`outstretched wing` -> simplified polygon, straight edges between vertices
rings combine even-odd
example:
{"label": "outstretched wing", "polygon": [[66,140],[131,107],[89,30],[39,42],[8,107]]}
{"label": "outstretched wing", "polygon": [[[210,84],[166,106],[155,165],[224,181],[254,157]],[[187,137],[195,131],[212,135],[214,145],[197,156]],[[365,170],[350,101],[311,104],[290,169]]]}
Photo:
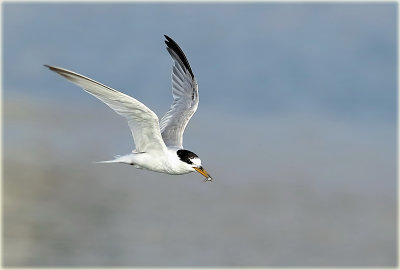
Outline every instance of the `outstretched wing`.
{"label": "outstretched wing", "polygon": [[166,146],[162,139],[160,131],[158,117],[153,111],[137,100],[129,96],[89,78],[79,74],[62,68],[45,65],[46,67],[62,76],[102,101],[117,113],[127,119],[131,130],[136,147],[136,152],[162,151],[166,151]]}
{"label": "outstretched wing", "polygon": [[169,37],[165,35],[166,41],[167,49],[174,62],[172,73],[172,93],[174,100],[168,112],[161,118],[160,126],[163,140],[167,146],[183,148],[183,144],[182,143],[184,130],[187,124],[197,109],[199,101],[198,90],[198,86],[196,80],[186,57],[181,49],[176,42]]}

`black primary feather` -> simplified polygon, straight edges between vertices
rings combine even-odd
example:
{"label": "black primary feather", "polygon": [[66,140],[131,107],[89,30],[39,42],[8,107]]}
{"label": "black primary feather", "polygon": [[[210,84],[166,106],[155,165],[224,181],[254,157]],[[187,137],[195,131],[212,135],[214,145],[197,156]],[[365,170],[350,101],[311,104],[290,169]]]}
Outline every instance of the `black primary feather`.
{"label": "black primary feather", "polygon": [[166,39],[165,43],[168,47],[167,50],[169,49],[171,50],[178,56],[181,63],[189,72],[192,78],[194,78],[194,75],[187,59],[185,55],[182,50],[176,42],[168,36],[166,35],[164,35],[167,40]]}

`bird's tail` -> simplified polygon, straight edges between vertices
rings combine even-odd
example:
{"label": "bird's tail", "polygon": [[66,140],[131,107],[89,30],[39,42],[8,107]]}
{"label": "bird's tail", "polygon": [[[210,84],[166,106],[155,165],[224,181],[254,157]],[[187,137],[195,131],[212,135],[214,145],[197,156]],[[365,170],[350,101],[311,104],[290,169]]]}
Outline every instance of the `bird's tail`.
{"label": "bird's tail", "polygon": [[117,155],[115,155],[113,160],[100,161],[96,161],[93,163],[125,163],[122,157],[123,156]]}
{"label": "bird's tail", "polygon": [[104,161],[96,161],[93,163],[118,163],[121,161],[115,160],[108,160]]}

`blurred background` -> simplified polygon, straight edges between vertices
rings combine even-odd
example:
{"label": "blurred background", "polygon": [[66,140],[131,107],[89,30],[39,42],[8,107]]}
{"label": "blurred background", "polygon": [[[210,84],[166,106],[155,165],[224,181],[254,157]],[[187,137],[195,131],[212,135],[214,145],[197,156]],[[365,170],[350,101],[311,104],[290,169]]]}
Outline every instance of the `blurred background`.
{"label": "blurred background", "polygon": [[[3,265],[9,267],[367,267],[394,267],[397,262],[396,102],[397,96],[397,3],[251,3],[3,3],[3,100]],[[90,95],[42,66],[48,64],[71,69],[137,98],[162,117],[172,103],[170,76],[173,62],[165,49],[163,33],[171,36],[183,49],[198,80],[201,102],[185,133],[184,146],[198,154],[215,181],[203,183],[203,177],[196,173],[179,176],[164,175],[118,164],[94,164],[93,161],[106,160],[135,149],[126,121]]]}

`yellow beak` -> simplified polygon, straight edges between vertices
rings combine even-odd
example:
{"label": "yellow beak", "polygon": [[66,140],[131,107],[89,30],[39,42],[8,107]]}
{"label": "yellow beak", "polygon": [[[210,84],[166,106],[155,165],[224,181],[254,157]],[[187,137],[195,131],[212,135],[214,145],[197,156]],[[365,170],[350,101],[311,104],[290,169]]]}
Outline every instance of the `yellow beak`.
{"label": "yellow beak", "polygon": [[194,167],[195,170],[201,174],[206,177],[205,181],[212,181],[212,177],[210,175],[207,171],[202,168],[204,167]]}

